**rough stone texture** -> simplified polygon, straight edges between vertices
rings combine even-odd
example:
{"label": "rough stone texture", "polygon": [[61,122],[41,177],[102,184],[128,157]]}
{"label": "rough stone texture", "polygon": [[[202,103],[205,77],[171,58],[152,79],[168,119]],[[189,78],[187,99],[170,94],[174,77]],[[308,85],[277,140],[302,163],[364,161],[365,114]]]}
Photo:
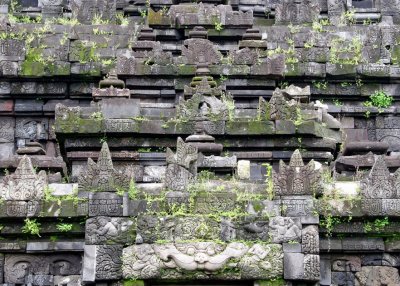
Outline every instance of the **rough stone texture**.
{"label": "rough stone texture", "polygon": [[[399,179],[400,170],[399,69],[400,1],[272,0],[206,1],[202,3],[179,1],[50,0],[24,1],[16,5],[0,0],[0,180],[0,226],[0,285],[120,285],[123,278],[143,279],[132,283],[144,286],[146,278],[181,279],[188,285],[205,283],[193,280],[211,279],[216,286],[219,280],[247,280],[262,286],[271,283],[293,285],[399,285],[400,250],[397,240],[400,214]],[[123,247],[128,255],[121,258]]]}

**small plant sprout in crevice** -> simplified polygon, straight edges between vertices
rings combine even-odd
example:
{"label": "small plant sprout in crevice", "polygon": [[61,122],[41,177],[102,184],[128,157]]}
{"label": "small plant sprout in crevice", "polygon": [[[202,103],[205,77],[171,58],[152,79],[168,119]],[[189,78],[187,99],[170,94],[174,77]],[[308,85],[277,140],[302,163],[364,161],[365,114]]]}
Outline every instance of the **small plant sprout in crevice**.
{"label": "small plant sprout in crevice", "polygon": [[25,224],[24,225],[22,228],[22,232],[28,234],[32,235],[36,235],[41,238],[40,233],[40,225],[42,225],[35,220],[37,219],[32,219],[26,218],[24,221]]}
{"label": "small plant sprout in crevice", "polygon": [[391,106],[393,102],[393,97],[389,95],[386,94],[385,91],[381,90],[377,91],[375,91],[369,98],[369,102],[371,102],[371,106],[377,107],[380,108],[387,108]]}
{"label": "small plant sprout in crevice", "polygon": [[56,226],[57,230],[59,230],[61,232],[68,232],[72,230],[73,226],[73,224],[65,223],[58,223]]}
{"label": "small plant sprout in crevice", "polygon": [[223,30],[223,24],[220,22],[215,22],[214,25],[214,29],[219,32]]}
{"label": "small plant sprout in crevice", "polygon": [[384,228],[390,224],[389,221],[388,217],[386,217],[382,219],[376,219],[372,222],[368,221],[364,223],[364,231],[368,233],[369,232],[380,232],[384,230]]}
{"label": "small plant sprout in crevice", "polygon": [[273,200],[274,196],[273,177],[273,172],[272,167],[270,164],[266,163],[265,164],[261,164],[266,167],[266,177],[265,181],[266,185],[266,190],[268,195],[268,199],[271,200]]}

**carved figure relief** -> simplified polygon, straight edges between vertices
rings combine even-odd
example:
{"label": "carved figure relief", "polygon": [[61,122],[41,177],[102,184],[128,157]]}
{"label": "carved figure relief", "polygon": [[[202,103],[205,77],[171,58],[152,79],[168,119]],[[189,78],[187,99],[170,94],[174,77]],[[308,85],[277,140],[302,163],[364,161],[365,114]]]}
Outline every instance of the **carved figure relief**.
{"label": "carved figure relief", "polygon": [[17,119],[16,122],[16,132],[15,136],[19,138],[21,138],[33,140],[41,140],[48,139],[48,120],[46,119],[40,119],[40,120],[32,118],[24,118],[22,119]]}
{"label": "carved figure relief", "polygon": [[1,121],[0,122],[0,143],[14,142],[14,138],[15,128],[14,130],[15,124],[15,119],[10,117],[3,117]]}
{"label": "carved figure relief", "polygon": [[286,217],[278,217],[280,216],[271,218],[269,225],[270,231],[270,236],[273,242],[278,243],[287,242],[293,240],[300,241],[301,237],[301,225],[298,219]]}
{"label": "carved figure relief", "polygon": [[4,199],[11,200],[34,200],[41,199],[44,193],[44,189],[47,184],[47,177],[46,172],[42,170],[37,175],[34,169],[30,158],[25,155],[20,161],[15,173],[11,175],[5,176],[2,183],[0,183],[0,189],[1,195]]}
{"label": "carved figure relief", "polygon": [[[123,274],[124,278],[148,279],[155,278],[171,278],[184,279],[188,274],[205,279],[216,277],[223,277],[231,279],[237,279],[251,277],[275,277],[282,274],[282,258],[283,256],[281,246],[277,245],[267,245],[255,244],[251,247],[244,245],[246,244],[236,242],[225,245],[217,244],[213,242],[194,242],[196,243],[172,244],[173,243],[147,245],[149,244],[134,245],[124,249],[123,254]],[[235,269],[239,272],[231,272],[224,275],[223,271],[226,267]],[[239,260],[239,263],[230,263],[231,259]]]}
{"label": "carved figure relief", "polygon": [[319,1],[303,0],[299,1],[291,0],[285,0],[277,3],[275,8],[276,14],[276,23],[285,23],[300,24],[313,22],[314,20],[318,18],[320,12]]}
{"label": "carved figure relief", "polygon": [[133,224],[134,223],[130,220],[126,218],[107,217],[102,216],[98,217],[92,218],[86,221],[86,227],[85,232],[86,238],[86,242],[90,244],[99,244],[107,242],[107,244],[116,243],[123,244],[135,241],[134,240],[134,234],[129,233],[130,229]]}

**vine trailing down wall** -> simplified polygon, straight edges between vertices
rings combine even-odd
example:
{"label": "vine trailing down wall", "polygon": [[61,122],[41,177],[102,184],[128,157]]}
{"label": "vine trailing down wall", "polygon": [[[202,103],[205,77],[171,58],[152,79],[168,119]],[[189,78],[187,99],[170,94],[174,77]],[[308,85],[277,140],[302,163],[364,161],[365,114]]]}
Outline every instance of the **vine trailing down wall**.
{"label": "vine trailing down wall", "polygon": [[330,1],[283,0],[279,1],[166,1],[59,0],[24,1],[4,0],[0,5],[0,285],[107,285],[112,286],[201,285],[257,285],[264,286],[327,285],[388,286],[400,285],[400,168],[400,120],[398,114],[399,78],[400,3],[396,0]]}

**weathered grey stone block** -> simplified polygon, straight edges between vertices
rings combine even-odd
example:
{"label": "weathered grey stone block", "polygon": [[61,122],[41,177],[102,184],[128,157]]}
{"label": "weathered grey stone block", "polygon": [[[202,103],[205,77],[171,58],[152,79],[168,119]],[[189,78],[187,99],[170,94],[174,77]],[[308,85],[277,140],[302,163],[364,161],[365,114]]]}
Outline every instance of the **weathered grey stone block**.
{"label": "weathered grey stone block", "polygon": [[293,280],[300,280],[303,278],[304,272],[304,254],[300,253],[284,253],[284,279]]}
{"label": "weathered grey stone block", "polygon": [[103,114],[104,118],[108,119],[117,118],[134,118],[140,116],[140,108],[139,99],[114,98],[110,99],[103,99],[101,102],[101,110]]}

